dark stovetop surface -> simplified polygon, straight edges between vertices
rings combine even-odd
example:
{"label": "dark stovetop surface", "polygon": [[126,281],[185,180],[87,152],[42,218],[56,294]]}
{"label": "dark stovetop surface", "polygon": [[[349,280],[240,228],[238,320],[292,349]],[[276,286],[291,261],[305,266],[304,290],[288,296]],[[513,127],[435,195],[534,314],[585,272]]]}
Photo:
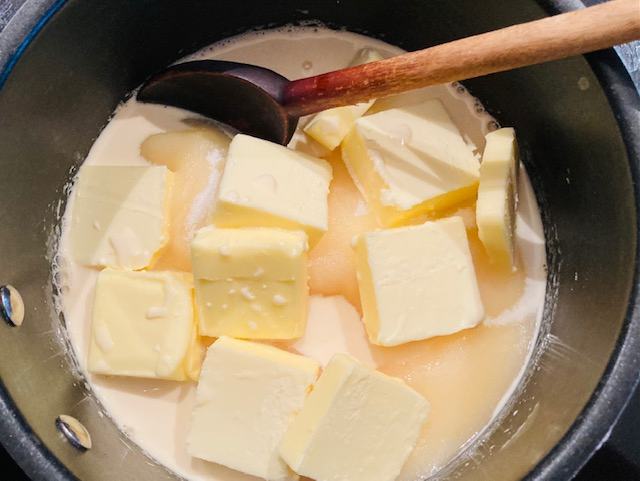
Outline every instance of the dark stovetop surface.
{"label": "dark stovetop surface", "polygon": [[[640,481],[640,390],[636,390],[636,392],[613,431],[609,439],[593,457],[575,479],[575,481]],[[30,481],[15,464],[0,445],[0,480],[5,481]]]}
{"label": "dark stovetop surface", "polygon": [[640,480],[640,389],[637,389],[607,441],[595,454],[576,478],[576,481],[633,481]]}

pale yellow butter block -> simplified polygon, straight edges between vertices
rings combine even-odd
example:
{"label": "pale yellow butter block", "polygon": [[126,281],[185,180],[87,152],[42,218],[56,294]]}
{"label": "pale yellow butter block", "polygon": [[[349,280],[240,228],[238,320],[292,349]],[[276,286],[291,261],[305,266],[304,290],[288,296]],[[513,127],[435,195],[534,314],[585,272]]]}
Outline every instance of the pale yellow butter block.
{"label": "pale yellow butter block", "polygon": [[325,160],[313,157],[274,143],[238,133],[231,142],[225,167],[219,188],[216,205],[213,215],[213,223],[219,227],[273,227],[304,230],[309,235],[309,241],[313,245],[328,228],[328,208],[327,199],[332,173],[331,167]]}
{"label": "pale yellow butter block", "polygon": [[[362,103],[356,105],[333,108],[321,112],[312,117],[304,128],[304,132],[329,150],[334,150],[341,142],[354,125],[355,121],[367,112],[374,103],[375,99]],[[354,66],[384,59],[381,54],[370,48],[361,49],[349,66]]]}
{"label": "pale yellow butter block", "polygon": [[423,214],[445,209],[475,196],[479,179],[479,163],[467,145],[442,104],[439,100],[432,100],[421,104],[385,110],[356,120],[355,125],[342,143],[342,155],[351,175],[380,223],[385,227],[399,225]]}
{"label": "pale yellow butter block", "polygon": [[464,224],[460,217],[452,217],[434,222],[428,222],[422,225],[365,233],[358,238],[355,246],[359,287],[364,315],[364,322],[371,342],[378,345],[391,346],[432,337],[451,334],[477,325],[484,317],[484,312]]}
{"label": "pale yellow butter block", "polygon": [[307,237],[304,232],[269,228],[250,228],[228,229],[204,228],[197,232],[192,243],[192,258],[196,303],[201,335],[216,337],[223,335],[249,339],[289,339],[299,337],[305,332],[308,296],[307,273]]}
{"label": "pale yellow butter block", "polygon": [[171,272],[128,271],[106,268],[98,276],[94,300],[88,363],[90,373],[174,380],[188,380],[197,375],[199,354],[195,336],[197,327],[194,318],[192,280],[188,274]]}
{"label": "pale yellow butter block", "polygon": [[196,403],[193,411],[188,439],[188,451],[191,456],[224,465],[236,470],[271,481],[286,481],[299,479],[297,475],[289,469],[278,453],[277,449],[283,434],[301,408],[318,375],[319,365],[316,361],[269,346],[225,337],[221,337],[212,344],[206,355],[196,393]]}
{"label": "pale yellow butter block", "polygon": [[345,354],[336,354],[328,364],[298,415],[286,431],[279,448],[280,455],[292,469],[301,475],[318,480],[345,481],[394,481],[409,455],[429,414],[430,407],[426,400],[400,380],[370,369]]}
{"label": "pale yellow butter block", "polygon": [[498,266],[515,269],[515,237],[519,163],[518,148],[514,128],[502,128],[486,135],[486,144],[480,168],[480,180],[476,210],[476,219],[479,237],[492,261]]}
{"label": "pale yellow butter block", "polygon": [[73,255],[77,262],[90,266],[106,266],[133,269],[142,269],[150,264],[155,253],[168,242],[168,208],[172,174],[166,167],[116,166],[82,166],[75,187],[75,195],[70,227]]}

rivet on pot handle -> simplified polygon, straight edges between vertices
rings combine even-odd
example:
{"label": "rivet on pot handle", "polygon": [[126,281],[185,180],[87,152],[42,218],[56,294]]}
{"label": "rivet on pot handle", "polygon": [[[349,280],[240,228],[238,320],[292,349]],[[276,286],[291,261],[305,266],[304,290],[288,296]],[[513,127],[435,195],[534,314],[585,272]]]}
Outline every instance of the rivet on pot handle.
{"label": "rivet on pot handle", "polygon": [[89,433],[82,423],[72,416],[61,414],[56,420],[56,426],[73,446],[83,451],[91,449],[92,445],[91,437]]}
{"label": "rivet on pot handle", "polygon": [[20,326],[24,320],[25,308],[22,297],[17,290],[12,285],[5,285],[0,287],[0,313],[7,323],[12,326]]}

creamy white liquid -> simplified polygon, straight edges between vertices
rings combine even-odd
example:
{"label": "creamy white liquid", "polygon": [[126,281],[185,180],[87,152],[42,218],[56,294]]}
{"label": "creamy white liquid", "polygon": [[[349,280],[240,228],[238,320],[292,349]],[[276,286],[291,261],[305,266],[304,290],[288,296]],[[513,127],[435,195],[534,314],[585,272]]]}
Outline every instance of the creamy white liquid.
{"label": "creamy white liquid", "polygon": [[[98,376],[86,373],[88,380],[107,412],[126,434],[156,459],[178,474],[190,480],[246,481],[254,478],[214,464],[191,458],[186,452],[186,440],[195,389],[195,384]],[[360,49],[371,46],[388,58],[402,51],[381,42],[357,35],[314,28],[300,28],[293,31],[260,32],[222,43],[199,52],[190,58],[213,58],[244,62],[270,68],[291,79],[295,79],[345,67]],[[511,307],[486,320],[486,324],[507,325],[516,323],[526,326],[523,344],[528,350],[526,355],[515,356],[519,361],[515,372],[522,372],[532,345],[542,307],[545,285],[544,261],[545,255],[541,221],[531,188],[522,168],[518,222],[518,244],[527,274],[524,296]],[[344,299],[313,296],[310,303],[310,316],[307,334],[289,347],[325,363],[333,352],[347,352],[373,368],[390,361],[382,348],[370,346],[357,313]],[[90,151],[85,163],[96,165],[149,165],[140,155],[140,145],[148,135],[188,127],[182,120],[196,116],[174,108],[139,104],[131,100],[119,108]],[[67,223],[63,230],[60,244],[62,304],[69,336],[81,369],[86,370],[93,292],[98,271],[75,264],[71,256]],[[372,111],[403,104],[421,102],[431,98],[440,98],[473,150],[484,148],[484,134],[496,126],[494,121],[464,88],[456,84],[431,88],[378,101]],[[490,421],[490,414],[483,424],[448,445],[446,439],[433,443],[419,442],[399,479],[409,480],[433,473],[457,453],[460,447]],[[291,142],[293,147],[318,155],[327,154],[324,149],[298,133]],[[510,387],[500,393],[500,401],[493,403],[489,412],[496,413],[510,396]],[[449,364],[443,363],[450,375],[455,376],[455,353],[451,353]],[[437,443],[442,452],[426,461],[426,453],[432,454]],[[64,218],[68,218],[74,204],[71,198]],[[212,177],[208,190],[213,192],[217,179]],[[511,383],[512,388],[518,380],[515,374]],[[366,212],[366,206],[359,205],[360,212]]]}

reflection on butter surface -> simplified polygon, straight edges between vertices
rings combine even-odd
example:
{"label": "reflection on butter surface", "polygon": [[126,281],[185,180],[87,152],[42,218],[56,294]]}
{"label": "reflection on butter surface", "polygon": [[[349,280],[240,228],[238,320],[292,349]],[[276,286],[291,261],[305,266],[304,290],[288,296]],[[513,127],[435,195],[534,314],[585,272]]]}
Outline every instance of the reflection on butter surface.
{"label": "reflection on butter surface", "polygon": [[429,403],[400,380],[370,369],[345,354],[338,353],[330,360],[299,413],[285,432],[279,447],[279,451],[284,460],[298,473],[319,480],[344,481],[393,481],[410,453],[429,412]]}
{"label": "reflection on butter surface", "polygon": [[238,133],[229,145],[229,153],[220,185],[213,217],[215,225],[219,227],[244,227],[248,226],[275,227],[304,230],[308,234],[310,243],[313,246],[328,227],[327,197],[331,178],[331,167],[325,160],[313,157],[264,140]]}
{"label": "reflection on butter surface", "polygon": [[[431,413],[398,479],[408,481],[435,472],[452,458],[460,448],[484,428],[506,399],[528,358],[544,293],[544,246],[539,216],[526,176],[521,172],[517,241],[523,268],[515,272],[495,272],[477,235],[472,203],[457,214],[464,218],[481,297],[488,323],[450,336],[438,337],[395,347],[369,346],[368,350],[361,344],[364,333],[353,325],[354,310],[341,307],[342,302],[315,302],[312,295],[313,329],[319,329],[322,317],[332,317],[328,325],[342,329],[340,336],[319,338],[324,344],[322,349],[315,349],[309,336],[281,346],[326,361],[326,352],[344,350],[384,373],[399,377],[429,400]],[[108,412],[127,434],[153,457],[188,480],[245,481],[256,479],[222,466],[193,458],[187,452],[187,436],[196,384],[180,384],[157,380],[120,379],[88,375],[93,388]],[[257,33],[204,51],[199,55],[251,63],[272,68],[290,78],[319,73],[346,66],[362,47],[372,47],[386,57],[401,53],[397,48],[361,36],[310,28],[292,32]],[[310,269],[316,278],[329,279],[339,277],[337,285],[345,284],[343,279],[353,279],[354,257],[349,257],[351,236],[369,229],[374,221],[356,187],[345,173],[334,168],[335,174],[330,189],[349,200],[341,203],[330,193],[328,219],[329,233],[317,244],[322,253],[309,251]],[[188,127],[182,120],[190,115],[175,109],[127,102],[115,115],[90,152],[87,163],[94,165],[150,165],[140,154],[140,145],[149,135]],[[435,87],[389,99],[378,100],[367,113],[373,113],[393,107],[405,107],[437,98],[443,104],[470,149],[484,149],[484,136],[494,121],[488,115],[477,112],[476,101],[458,85]],[[70,281],[62,301],[70,337],[81,366],[86,369],[86,355],[90,339],[91,300],[97,271],[77,264],[70,259],[68,272]],[[328,150],[301,134],[294,137],[294,147],[315,156],[328,156]],[[212,155],[208,166],[217,166],[202,173],[204,188],[214,192],[219,182],[219,157]],[[331,295],[344,294],[357,310],[357,292],[341,287]],[[61,240],[61,253],[70,258],[69,233],[66,229]],[[339,260],[328,260],[334,244],[344,256]],[[171,257],[164,257],[164,266],[179,265]],[[347,342],[350,331],[358,335],[358,342]],[[311,285],[312,294],[330,283]],[[334,227],[340,229],[340,235],[331,235]]]}
{"label": "reflection on butter surface", "polygon": [[190,363],[192,358],[200,355],[195,341],[196,335],[193,307],[192,279],[188,274],[172,272],[146,272],[126,271],[106,268],[98,275],[93,313],[91,342],[89,348],[88,368],[92,373],[176,380],[183,380],[194,378]]}
{"label": "reflection on butter surface", "polygon": [[77,262],[90,266],[108,266],[135,269],[140,269],[149,265],[155,253],[166,244],[168,225],[167,212],[168,200],[171,190],[172,173],[164,167],[153,167],[95,166],[87,165],[82,168],[75,190],[75,202],[71,226],[74,256]]}
{"label": "reflection on butter surface", "polygon": [[486,135],[487,142],[483,153],[476,215],[478,226],[479,236],[492,261],[498,266],[504,268],[515,268],[515,245],[514,233],[516,220],[515,215],[515,208],[517,201],[517,182],[519,166],[518,150],[514,128],[503,128]]}
{"label": "reflection on butter surface", "polygon": [[286,352],[273,347],[221,336],[207,351],[196,393],[196,403],[191,422],[188,441],[189,453],[195,457],[215,462],[270,481],[293,481],[298,478],[278,455],[278,445],[287,428],[300,410],[319,373],[319,364],[311,359]]}
{"label": "reflection on butter surface", "polygon": [[476,326],[484,317],[484,308],[481,300],[464,224],[460,217],[455,216],[421,225],[364,233],[358,239],[355,246],[358,259],[358,274],[365,324],[371,342],[383,346],[392,346],[453,333]]}
{"label": "reflection on butter surface", "polygon": [[343,145],[344,161],[364,196],[372,207],[379,222],[384,226],[392,226],[404,220],[413,218],[423,213],[444,209],[474,196],[479,176],[479,164],[440,101],[432,100],[421,104],[386,110],[358,119],[353,130],[348,134]]}
{"label": "reflection on butter surface", "polygon": [[305,332],[308,291],[307,282],[307,235],[302,231],[267,228],[252,228],[230,229],[204,228],[197,232],[192,243],[193,273],[195,280],[196,302],[201,335],[213,337],[229,336],[247,339],[290,339],[299,337]]}
{"label": "reflection on butter surface", "polygon": [[[356,120],[366,113],[376,100],[370,100],[370,101],[350,106],[337,107],[320,112],[311,118],[303,130],[311,137],[329,150],[334,150],[342,141],[354,125]],[[354,66],[384,59],[376,50],[366,48],[359,52],[349,66]]]}

